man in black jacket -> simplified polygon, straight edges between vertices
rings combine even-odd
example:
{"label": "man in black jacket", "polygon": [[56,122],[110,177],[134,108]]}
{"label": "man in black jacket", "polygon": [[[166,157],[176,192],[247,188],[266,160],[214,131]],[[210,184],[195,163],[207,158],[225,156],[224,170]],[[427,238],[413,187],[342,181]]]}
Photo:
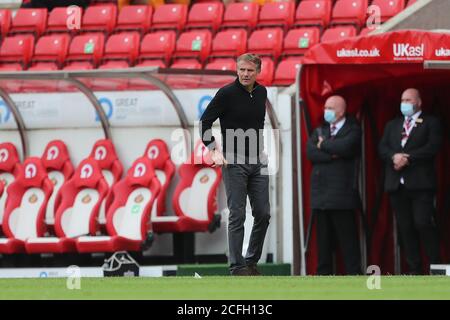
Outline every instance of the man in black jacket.
{"label": "man in black jacket", "polygon": [[420,238],[422,239],[425,250],[431,263],[440,263],[439,243],[434,216],[434,200],[437,182],[434,161],[442,143],[442,131],[439,120],[434,116],[423,114],[421,109],[422,103],[418,89],[411,88],[404,91],[402,95],[401,110],[403,116],[393,119],[386,125],[379,149],[380,155],[385,163],[385,189],[389,194],[392,208],[395,213],[398,224],[401,239],[409,269],[410,274],[423,274],[420,250]]}
{"label": "man in black jacket", "polygon": [[361,135],[361,129],[355,118],[346,115],[346,101],[340,96],[332,96],[326,100],[324,110],[324,118],[326,122],[313,132],[307,143],[307,155],[313,166],[311,180],[311,204],[313,216],[317,218],[318,265],[317,270],[317,275],[328,275],[333,274],[332,257],[334,246],[334,235],[336,235],[342,250],[346,272],[348,274],[361,274],[360,255],[355,213],[360,204],[357,180],[358,159],[360,155]]}
{"label": "man in black jacket", "polygon": [[[259,275],[256,265],[261,256],[265,235],[269,224],[270,214],[269,191],[269,178],[267,174],[267,165],[263,152],[263,133],[267,94],[266,88],[255,81],[261,69],[261,61],[258,56],[251,54],[244,54],[237,59],[237,80],[221,88],[207,107],[200,120],[200,134],[204,144],[208,147],[214,165],[222,166],[223,178],[227,196],[227,203],[229,210],[228,236],[230,271],[232,275]],[[245,259],[242,254],[246,213],[247,194],[250,201],[254,222]],[[223,153],[217,147],[214,137],[211,132],[212,125],[216,118],[220,120],[222,137]]]}

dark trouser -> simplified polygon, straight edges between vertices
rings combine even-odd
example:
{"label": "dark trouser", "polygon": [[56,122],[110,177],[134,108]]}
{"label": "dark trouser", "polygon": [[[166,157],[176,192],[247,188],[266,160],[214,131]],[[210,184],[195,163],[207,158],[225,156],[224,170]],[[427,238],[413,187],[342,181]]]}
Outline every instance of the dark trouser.
{"label": "dark trouser", "polygon": [[[264,241],[270,218],[269,187],[269,176],[261,173],[262,164],[234,164],[222,168],[223,176],[223,180],[225,184],[227,197],[227,203],[229,211],[228,232],[229,255],[230,271],[244,267],[251,264],[256,264],[259,260],[261,256]],[[245,259],[242,255],[244,232],[244,224],[246,216],[246,210],[247,194],[250,202],[254,219],[250,240]]]}
{"label": "dark trouser", "polygon": [[343,255],[346,273],[352,275],[356,275],[361,274],[360,251],[355,218],[355,212],[352,210],[321,210],[315,209],[313,212],[317,220],[317,233],[318,255],[318,260],[317,275],[329,275],[333,274],[332,259],[332,255],[334,250],[335,234],[340,245]]}
{"label": "dark trouser", "polygon": [[420,191],[408,190],[401,186],[398,191],[390,193],[390,197],[392,208],[395,213],[398,225],[402,247],[404,250],[410,274],[423,274],[420,247],[420,241],[421,239],[425,250],[431,264],[440,264],[439,243],[438,235],[434,215],[435,211],[434,206],[434,191]]}

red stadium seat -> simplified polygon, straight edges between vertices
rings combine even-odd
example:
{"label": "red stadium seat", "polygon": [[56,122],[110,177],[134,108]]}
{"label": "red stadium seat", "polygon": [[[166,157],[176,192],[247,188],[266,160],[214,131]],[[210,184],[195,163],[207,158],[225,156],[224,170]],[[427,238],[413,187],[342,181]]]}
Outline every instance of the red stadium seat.
{"label": "red stadium seat", "polygon": [[280,55],[282,50],[283,40],[283,30],[280,28],[268,28],[254,31],[251,35],[248,40],[248,51],[254,53],[261,55],[268,55],[273,57],[277,60]]}
{"label": "red stadium seat", "polygon": [[62,186],[57,196],[55,203],[57,210],[55,216],[55,232],[56,236],[45,237],[41,235],[30,237],[26,240],[25,246],[28,253],[63,253],[76,251],[75,238],[80,236],[89,235],[94,235],[98,232],[100,228],[97,220],[101,203],[105,198],[109,188],[102,174],[98,164],[94,159],[85,159],[80,163],[71,179]]}
{"label": "red stadium seat", "polygon": [[357,34],[356,28],[352,26],[337,26],[339,27],[335,27],[329,28],[323,33],[321,38],[321,42],[325,42],[341,40],[345,38],[356,36]]}
{"label": "red stadium seat", "polygon": [[45,30],[47,22],[47,9],[43,8],[22,8],[17,10],[16,15],[12,19],[12,24],[8,34],[27,33],[32,33],[36,36],[40,36]]}
{"label": "red stadium seat", "polygon": [[157,31],[159,32],[150,33],[145,35],[141,43],[139,61],[143,62],[142,61],[150,59],[160,59],[164,61],[167,66],[175,49],[176,43],[176,35],[174,31]]}
{"label": "red stadium seat", "polygon": [[219,28],[222,22],[223,15],[224,11],[224,6],[222,2],[211,2],[209,3],[197,3],[193,4],[189,12],[187,23],[184,29],[201,28],[210,28],[214,33]]}
{"label": "red stadium seat", "polygon": [[20,161],[16,147],[11,143],[0,143],[0,180],[4,186],[4,190],[0,198],[0,226],[3,221],[5,207],[8,196],[8,189],[12,182],[13,183],[18,176],[21,169]]}
{"label": "red stadium seat", "polygon": [[217,206],[217,192],[221,178],[221,169],[210,167],[211,161],[208,157],[208,150],[201,141],[198,141],[191,156],[190,161],[181,165],[178,170],[180,180],[174,192],[172,203],[176,216],[152,216],[152,222],[154,231],[158,233],[171,232],[204,232],[209,230],[213,230],[215,226]]}
{"label": "red stadium seat", "polygon": [[19,63],[23,66],[27,66],[31,60],[33,54],[34,48],[34,40],[33,36],[29,35],[18,35],[14,36],[11,36],[4,39],[0,48],[0,63]]}
{"label": "red stadium seat", "polygon": [[211,57],[236,57],[246,52],[247,46],[247,31],[244,29],[229,29],[218,32],[214,38],[213,42],[212,47]]}
{"label": "red stadium seat", "polygon": [[173,58],[196,58],[202,63],[207,59],[211,51],[212,39],[211,32],[208,30],[193,30],[182,33],[177,40],[176,49],[173,55]]}
{"label": "red stadium seat", "polygon": [[148,32],[151,26],[153,13],[153,7],[146,5],[130,5],[128,6],[124,6],[120,11],[117,22],[116,31],[138,31],[142,33],[142,34]]}
{"label": "red stadium seat", "polygon": [[164,4],[156,8],[153,18],[152,30],[169,29],[175,30],[179,32],[183,29],[186,23],[187,19],[187,15],[188,9],[187,5],[183,4]]}
{"label": "red stadium seat", "polygon": [[55,209],[55,200],[60,189],[72,176],[74,170],[67,147],[63,141],[59,140],[53,140],[48,143],[41,157],[42,164],[47,173],[48,177],[53,185],[53,191],[49,200],[46,208],[45,223],[48,225],[54,225],[56,207]]}
{"label": "red stadium seat", "polygon": [[295,83],[297,73],[299,69],[302,62],[301,58],[298,59],[293,57],[286,60],[281,61],[278,65],[276,69],[274,78],[273,85],[280,86],[290,85]]}
{"label": "red stadium seat", "polygon": [[11,11],[7,9],[1,9],[0,12],[0,35],[5,38],[8,33],[11,25]]}
{"label": "red stadium seat", "polygon": [[170,153],[166,143],[161,139],[152,139],[147,145],[144,154],[151,162],[158,180],[160,183],[160,192],[155,203],[152,208],[152,223],[155,218],[164,216],[166,209],[166,200],[168,189],[176,170],[176,168],[170,157]]}
{"label": "red stadium seat", "polygon": [[301,1],[297,7],[295,19],[294,26],[305,26],[318,25],[324,28],[329,24],[331,16],[332,4],[330,1],[322,0],[312,0],[310,1]]}
{"label": "red stadium seat", "polygon": [[[96,160],[98,163],[105,180],[110,188],[114,186],[121,178],[123,171],[123,166],[118,157],[115,149],[114,145],[111,140],[107,139],[100,139],[95,143],[89,156],[89,158]],[[106,224],[106,216],[107,204],[104,202],[101,207],[98,220],[100,224]]]}
{"label": "red stadium seat", "polygon": [[180,60],[176,60],[170,67],[170,68],[179,69],[202,69],[202,65],[198,60],[190,59],[178,59]]}
{"label": "red stadium seat", "polygon": [[320,42],[320,29],[317,27],[303,27],[305,28],[294,29],[290,29],[284,40],[283,51],[283,56],[294,55],[303,55],[305,52],[307,50],[316,44]]}
{"label": "red stadium seat", "polygon": [[259,5],[254,2],[249,3],[231,3],[227,5],[224,16],[223,22],[220,28],[244,28],[251,29],[255,28],[258,20],[259,10]]}
{"label": "red stadium seat", "polygon": [[55,34],[41,37],[37,42],[35,47],[35,51],[34,55],[32,59],[32,63],[39,62],[57,62],[55,64],[58,68],[62,66],[68,53],[70,38],[68,34]]}
{"label": "red stadium seat", "polygon": [[129,65],[134,65],[135,62],[139,54],[140,36],[138,32],[121,32],[123,33],[114,34],[109,37],[106,43],[104,52],[103,61],[110,60],[123,60],[127,61]]}
{"label": "red stadium seat", "polygon": [[270,86],[272,83],[274,74],[275,66],[273,59],[272,59],[268,57],[262,57],[261,71],[257,78],[257,81],[262,84],[266,86]]}
{"label": "red stadium seat", "polygon": [[79,237],[76,242],[78,252],[113,252],[125,250],[130,251],[141,251],[144,243],[147,238],[152,232],[152,226],[150,218],[152,209],[160,191],[160,184],[154,170],[150,160],[145,156],[137,159],[127,173],[126,177],[115,185],[112,192],[114,200],[109,208],[107,218],[107,226],[108,236],[87,236]]}
{"label": "red stadium seat", "polygon": [[40,158],[34,157],[30,157],[24,161],[23,168],[19,170],[19,174],[15,181],[8,186],[8,199],[5,210],[3,220],[3,230],[6,238],[0,238],[0,253],[5,254],[21,253],[25,251],[25,241],[29,238],[43,237],[47,229],[46,228],[44,221],[48,199],[50,198],[53,188],[52,182],[48,179],[47,174],[42,165]]}
{"label": "red stadium seat", "polygon": [[[83,11],[82,7],[75,8],[69,7],[56,7],[49,13],[47,26],[46,33],[58,33],[77,32],[81,26],[81,22]],[[76,17],[77,14],[80,17]]]}
{"label": "red stadium seat", "polygon": [[226,71],[224,70],[232,71],[236,71],[236,60],[232,59],[214,59],[214,60],[206,65],[205,69],[208,70],[221,70]]}
{"label": "red stadium seat", "polygon": [[98,31],[103,32],[108,34],[112,32],[116,25],[117,19],[117,7],[113,5],[100,5],[96,6],[88,6],[83,16],[82,23],[82,32],[89,32]]}
{"label": "red stadium seat", "polygon": [[353,24],[359,27],[363,26],[365,22],[367,13],[368,0],[338,0],[334,6],[331,19],[331,24]]}
{"label": "red stadium seat", "polygon": [[[84,34],[76,36],[73,38],[69,48],[69,53],[66,59],[66,62],[78,61],[90,62],[93,66],[97,66],[103,56],[105,42],[105,38],[104,34],[100,33],[93,33],[91,34]],[[80,64],[77,65],[80,66]]]}
{"label": "red stadium seat", "polygon": [[140,63],[135,65],[135,67],[154,67],[167,68],[167,66],[163,61],[159,60],[144,60],[144,61]]}
{"label": "red stadium seat", "polygon": [[291,2],[284,1],[282,2],[277,2],[267,3],[262,6],[259,15],[259,19],[257,27],[283,27],[285,31],[292,25],[294,21],[295,9],[295,2]]}
{"label": "red stadium seat", "polygon": [[383,23],[396,15],[402,11],[405,7],[405,0],[374,0],[371,5],[377,6],[380,8],[381,14],[381,23]]}

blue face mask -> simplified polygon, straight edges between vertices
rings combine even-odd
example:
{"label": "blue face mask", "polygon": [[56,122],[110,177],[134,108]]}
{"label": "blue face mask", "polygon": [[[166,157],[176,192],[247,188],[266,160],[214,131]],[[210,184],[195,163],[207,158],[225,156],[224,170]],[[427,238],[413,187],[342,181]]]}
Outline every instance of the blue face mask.
{"label": "blue face mask", "polygon": [[336,114],[334,110],[332,110],[326,109],[324,112],[324,120],[329,123],[331,123],[335,122],[336,118]]}
{"label": "blue face mask", "polygon": [[414,105],[410,103],[401,103],[401,111],[404,116],[409,117],[413,115],[414,113]]}

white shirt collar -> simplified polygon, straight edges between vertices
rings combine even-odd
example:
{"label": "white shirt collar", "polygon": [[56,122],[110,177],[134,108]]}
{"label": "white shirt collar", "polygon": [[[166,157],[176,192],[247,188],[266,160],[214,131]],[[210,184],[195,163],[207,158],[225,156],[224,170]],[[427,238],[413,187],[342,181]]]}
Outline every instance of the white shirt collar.
{"label": "white shirt collar", "polygon": [[[420,115],[421,115],[422,111],[423,110],[420,110],[418,111],[411,116],[412,117],[412,121],[415,122]],[[406,121],[408,117],[406,116],[404,116],[404,120]]]}
{"label": "white shirt collar", "polygon": [[[344,116],[342,119],[335,123],[334,123],[334,127],[335,125],[336,129],[334,133],[336,135],[338,131],[342,128],[345,123],[346,119]],[[330,129],[331,131],[331,127],[333,124],[330,124]]]}

